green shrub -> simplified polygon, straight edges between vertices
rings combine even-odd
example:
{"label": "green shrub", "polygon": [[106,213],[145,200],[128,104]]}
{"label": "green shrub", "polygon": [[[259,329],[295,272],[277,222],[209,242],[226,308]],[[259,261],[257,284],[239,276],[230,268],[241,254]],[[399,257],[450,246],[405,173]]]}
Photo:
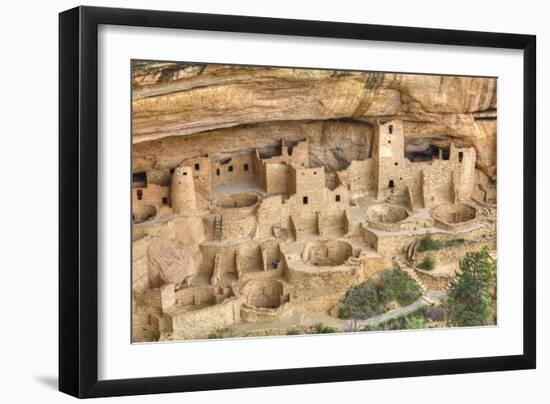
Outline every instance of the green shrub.
{"label": "green shrub", "polygon": [[429,232],[420,242],[418,246],[417,252],[423,252],[433,250],[438,250],[443,248],[450,247],[458,245],[465,243],[465,239],[455,238],[444,241],[434,240]]}
{"label": "green shrub", "polygon": [[445,310],[443,306],[430,306],[422,308],[422,313],[425,319],[438,322],[446,320],[445,319]]}
{"label": "green shrub", "polygon": [[418,284],[405,272],[399,268],[383,270],[378,277],[370,279],[349,289],[344,300],[340,306],[339,317],[343,319],[366,319],[382,313],[388,310],[388,306],[391,301],[397,301],[402,307],[410,304],[417,300],[421,295],[421,290]]}
{"label": "green shrub", "polygon": [[435,267],[435,260],[433,256],[429,255],[427,256],[426,256],[422,262],[417,265],[417,268],[427,270],[429,271],[434,269]]}
{"label": "green shrub", "polygon": [[417,317],[413,316],[414,317],[409,317],[405,318],[404,325],[404,329],[422,329],[427,328],[425,320],[421,317]]}
{"label": "green shrub", "polygon": [[308,333],[311,334],[317,334],[332,333],[336,333],[337,331],[334,327],[326,326],[321,323],[319,323],[314,325]]}
{"label": "green shrub", "polygon": [[220,328],[222,329],[218,329],[210,333],[207,338],[210,339],[219,339],[228,337],[229,329],[227,328]]}

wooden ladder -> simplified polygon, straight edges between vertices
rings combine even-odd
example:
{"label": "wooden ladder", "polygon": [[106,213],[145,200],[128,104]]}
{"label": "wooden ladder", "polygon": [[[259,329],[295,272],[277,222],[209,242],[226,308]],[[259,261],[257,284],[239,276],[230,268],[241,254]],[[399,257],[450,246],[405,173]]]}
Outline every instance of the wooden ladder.
{"label": "wooden ladder", "polygon": [[223,216],[219,215],[221,216],[215,216],[214,223],[214,240],[219,241],[221,241],[222,237],[223,223]]}

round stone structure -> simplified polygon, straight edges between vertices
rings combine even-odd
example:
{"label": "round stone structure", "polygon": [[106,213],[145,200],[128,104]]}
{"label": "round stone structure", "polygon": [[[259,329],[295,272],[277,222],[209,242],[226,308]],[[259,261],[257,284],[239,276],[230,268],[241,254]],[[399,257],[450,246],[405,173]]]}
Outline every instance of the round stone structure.
{"label": "round stone structure", "polygon": [[302,254],[302,258],[305,263],[310,265],[323,267],[338,266],[345,264],[348,258],[352,256],[353,249],[350,243],[342,240],[317,240],[307,243]]}
{"label": "round stone structure", "polygon": [[387,204],[380,204],[370,207],[367,211],[367,219],[372,222],[383,223],[396,223],[401,221],[409,217],[409,215],[406,209],[400,206]]}
{"label": "round stone structure", "polygon": [[437,226],[449,229],[459,229],[469,227],[477,221],[477,209],[471,205],[463,203],[459,203],[455,204],[441,204],[432,209],[431,214]]}
{"label": "round stone structure", "polygon": [[240,192],[236,193],[224,194],[215,199],[213,204],[212,211],[216,213],[220,213],[233,216],[245,215],[253,213],[260,203],[262,199],[261,195],[259,193],[251,192]]}

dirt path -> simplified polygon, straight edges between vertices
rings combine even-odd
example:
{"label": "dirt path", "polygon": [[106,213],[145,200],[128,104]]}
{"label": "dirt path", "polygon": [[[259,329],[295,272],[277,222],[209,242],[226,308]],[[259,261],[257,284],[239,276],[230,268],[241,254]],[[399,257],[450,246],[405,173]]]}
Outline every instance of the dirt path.
{"label": "dirt path", "polygon": [[[443,291],[429,290],[421,297],[410,305],[386,312],[386,313],[363,320],[344,320],[333,317],[326,313],[313,313],[309,314],[299,313],[295,314],[288,318],[272,322],[264,323],[241,323],[232,327],[234,335],[244,335],[250,332],[255,332],[263,330],[269,335],[268,330],[288,330],[294,327],[306,327],[318,324],[335,328],[339,331],[346,331],[352,324],[354,329],[358,329],[367,326],[373,326],[394,319],[406,316],[415,312],[425,307],[440,303],[445,294]],[[274,335],[281,334],[275,332]]]}

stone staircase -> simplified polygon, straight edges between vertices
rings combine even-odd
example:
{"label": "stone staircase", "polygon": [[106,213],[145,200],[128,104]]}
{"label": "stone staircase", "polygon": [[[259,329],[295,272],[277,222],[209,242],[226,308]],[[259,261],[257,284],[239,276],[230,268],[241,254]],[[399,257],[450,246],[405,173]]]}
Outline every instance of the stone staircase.
{"label": "stone staircase", "polygon": [[405,263],[398,260],[397,262],[400,268],[408,274],[419,286],[422,292],[422,294],[426,294],[428,290],[427,286],[424,284],[417,274],[414,268],[411,267]]}
{"label": "stone staircase", "polygon": [[219,215],[216,215],[214,219],[214,240],[216,241],[220,241],[222,240],[223,226],[223,216]]}

